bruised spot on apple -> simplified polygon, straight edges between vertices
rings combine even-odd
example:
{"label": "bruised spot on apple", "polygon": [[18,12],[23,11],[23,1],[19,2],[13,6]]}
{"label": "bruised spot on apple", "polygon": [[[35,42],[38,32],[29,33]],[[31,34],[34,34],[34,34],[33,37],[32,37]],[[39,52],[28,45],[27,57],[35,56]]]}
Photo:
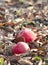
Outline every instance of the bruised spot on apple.
{"label": "bruised spot on apple", "polygon": [[27,28],[27,29],[22,30],[18,33],[17,37],[20,38],[18,37],[23,37],[25,41],[25,42],[29,43],[35,40],[36,38],[36,34],[31,30]]}
{"label": "bruised spot on apple", "polygon": [[18,42],[17,44],[13,46],[13,50],[12,48],[14,54],[20,54],[25,53],[30,49],[27,43],[23,42]]}

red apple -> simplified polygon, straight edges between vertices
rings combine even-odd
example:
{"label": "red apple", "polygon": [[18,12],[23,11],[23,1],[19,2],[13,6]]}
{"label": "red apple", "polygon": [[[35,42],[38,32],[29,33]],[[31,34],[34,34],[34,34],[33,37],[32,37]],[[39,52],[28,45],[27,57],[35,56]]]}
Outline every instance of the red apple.
{"label": "red apple", "polygon": [[32,30],[28,29],[23,29],[25,30],[22,30],[19,32],[17,37],[20,38],[18,37],[22,37],[26,40],[24,41],[29,43],[35,40],[36,39],[36,35]]}
{"label": "red apple", "polygon": [[21,54],[27,52],[29,49],[29,47],[27,43],[23,42],[18,42],[17,45],[16,44],[13,48],[13,53],[16,54]]}

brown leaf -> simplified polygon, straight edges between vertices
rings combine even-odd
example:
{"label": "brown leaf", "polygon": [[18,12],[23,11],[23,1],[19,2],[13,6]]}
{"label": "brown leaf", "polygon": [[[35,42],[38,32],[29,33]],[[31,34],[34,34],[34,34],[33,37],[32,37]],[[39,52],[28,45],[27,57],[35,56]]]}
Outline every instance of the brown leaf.
{"label": "brown leaf", "polygon": [[21,65],[33,65],[33,63],[32,63],[28,60],[20,59],[19,62]]}
{"label": "brown leaf", "polygon": [[25,42],[25,41],[24,37],[15,37],[15,42],[18,43],[16,42],[21,42],[21,41]]}

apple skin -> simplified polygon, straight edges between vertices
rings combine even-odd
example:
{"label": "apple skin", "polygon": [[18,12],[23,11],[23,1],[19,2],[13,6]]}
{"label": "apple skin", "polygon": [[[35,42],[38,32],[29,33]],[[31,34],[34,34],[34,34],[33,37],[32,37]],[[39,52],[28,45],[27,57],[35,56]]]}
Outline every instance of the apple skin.
{"label": "apple skin", "polygon": [[17,37],[20,38],[18,37],[23,37],[25,40],[25,42],[29,43],[35,40],[36,39],[36,35],[32,30],[28,29],[23,29],[25,30],[22,30],[19,32]]}
{"label": "apple skin", "polygon": [[14,54],[20,54],[25,53],[30,49],[27,43],[23,42],[19,42],[15,45],[14,45],[13,49],[12,49]]}

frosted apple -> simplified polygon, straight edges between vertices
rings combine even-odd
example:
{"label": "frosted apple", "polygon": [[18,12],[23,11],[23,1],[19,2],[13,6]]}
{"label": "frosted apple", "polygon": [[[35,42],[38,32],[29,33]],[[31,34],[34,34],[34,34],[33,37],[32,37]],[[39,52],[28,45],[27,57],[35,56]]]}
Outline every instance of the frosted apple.
{"label": "frosted apple", "polygon": [[21,54],[27,52],[29,49],[29,47],[27,43],[23,42],[18,42],[17,45],[16,44],[13,48],[13,53],[16,54]]}
{"label": "frosted apple", "polygon": [[22,30],[19,32],[17,37],[23,37],[25,40],[25,42],[29,42],[27,43],[34,41],[36,39],[36,35],[32,30],[28,29],[23,29],[25,30]]}

